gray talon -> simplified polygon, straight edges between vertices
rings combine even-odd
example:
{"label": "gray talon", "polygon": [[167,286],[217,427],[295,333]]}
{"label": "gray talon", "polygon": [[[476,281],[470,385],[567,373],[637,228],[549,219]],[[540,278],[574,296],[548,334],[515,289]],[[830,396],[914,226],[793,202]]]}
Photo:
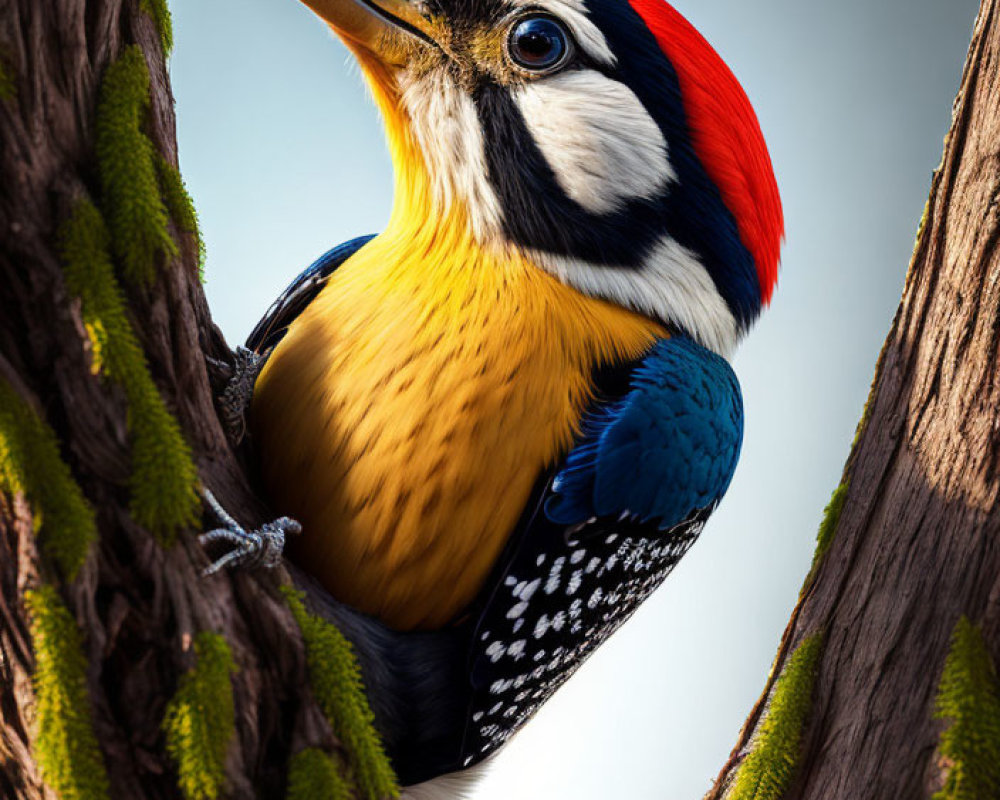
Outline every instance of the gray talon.
{"label": "gray talon", "polygon": [[217,542],[223,542],[233,547],[202,571],[203,576],[212,575],[225,567],[258,568],[274,568],[281,563],[286,534],[299,534],[302,526],[294,519],[282,517],[265,524],[256,530],[248,532],[233,519],[221,506],[209,489],[203,488],[202,493],[209,506],[225,527],[211,530],[199,536],[199,543],[204,547]]}
{"label": "gray talon", "polygon": [[238,444],[246,436],[246,417],[250,404],[256,379],[266,359],[261,355],[242,346],[236,346],[233,365],[226,365],[231,372],[231,376],[220,400],[222,420],[231,438]]}

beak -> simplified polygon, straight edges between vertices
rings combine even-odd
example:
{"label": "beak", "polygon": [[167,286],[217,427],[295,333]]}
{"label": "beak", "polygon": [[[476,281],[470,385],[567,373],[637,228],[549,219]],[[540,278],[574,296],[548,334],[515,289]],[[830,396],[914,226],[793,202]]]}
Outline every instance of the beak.
{"label": "beak", "polygon": [[352,43],[366,48],[388,64],[400,66],[406,63],[416,44],[435,46],[435,40],[431,34],[433,29],[431,19],[418,10],[418,3],[407,0],[301,0],[324,20],[342,37]]}

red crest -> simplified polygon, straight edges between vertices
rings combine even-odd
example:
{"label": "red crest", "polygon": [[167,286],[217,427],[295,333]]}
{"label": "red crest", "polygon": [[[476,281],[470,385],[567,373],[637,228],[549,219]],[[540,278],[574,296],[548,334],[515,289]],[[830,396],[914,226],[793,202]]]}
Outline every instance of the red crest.
{"label": "red crest", "polygon": [[740,83],[712,46],[681,14],[664,0],[629,0],[631,6],[641,17],[676,70],[694,149],[709,176],[719,189],[725,204],[736,220],[741,240],[754,259],[763,302],[769,302],[776,282],[784,224],[783,211],[770,157],[757,117]]}

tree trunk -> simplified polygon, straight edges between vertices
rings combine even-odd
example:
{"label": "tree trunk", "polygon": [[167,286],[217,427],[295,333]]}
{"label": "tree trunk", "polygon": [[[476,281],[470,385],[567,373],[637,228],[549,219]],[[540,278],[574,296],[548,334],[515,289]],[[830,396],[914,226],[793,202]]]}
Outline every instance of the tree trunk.
{"label": "tree trunk", "polygon": [[[997,0],[983,0],[941,164],[936,174],[900,305],[884,346],[857,439],[821,533],[817,557],[785,633],[770,680],[708,798],[922,798],[949,787],[942,797],[1000,797],[1000,688],[993,665],[1000,663],[1000,380],[997,373],[1000,330],[1000,28]],[[977,745],[961,749],[941,737],[969,734]],[[791,751],[790,769],[781,770],[773,757]],[[783,750],[777,739],[791,733],[792,748]],[[964,781],[964,793],[955,795],[955,781]]]}
{"label": "tree trunk", "polygon": [[[228,360],[231,353],[210,318],[199,278],[197,231],[176,173],[175,121],[165,62],[170,32],[165,0],[0,0],[0,554],[0,797],[22,798],[282,796],[290,754],[309,747],[341,755],[327,718],[307,686],[307,649],[279,583],[288,579],[282,570],[200,577],[207,560],[193,534],[200,523],[199,480],[247,525],[263,522],[263,512],[213,407],[220,376],[211,374],[205,356]],[[164,732],[169,702],[195,700],[175,707],[175,740]],[[88,508],[95,509],[98,535],[87,550]],[[173,450],[148,437],[150,431],[174,432]],[[178,465],[180,477],[164,474],[163,465]],[[231,671],[232,708],[226,706]],[[207,631],[221,639],[199,639]]]}

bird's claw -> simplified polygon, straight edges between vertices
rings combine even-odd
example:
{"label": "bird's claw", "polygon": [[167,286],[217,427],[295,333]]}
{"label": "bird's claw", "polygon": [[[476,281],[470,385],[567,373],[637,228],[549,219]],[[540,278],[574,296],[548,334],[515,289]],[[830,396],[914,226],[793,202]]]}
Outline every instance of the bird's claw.
{"label": "bird's claw", "polygon": [[246,435],[246,418],[257,376],[262,368],[265,358],[261,355],[242,346],[237,346],[232,365],[213,359],[207,359],[217,368],[224,373],[228,373],[228,382],[219,400],[221,417],[229,436],[238,444]]}
{"label": "bird's claw", "polygon": [[203,489],[202,493],[209,506],[224,526],[199,535],[199,543],[204,547],[220,542],[232,547],[202,571],[203,576],[209,576],[227,567],[254,568],[260,567],[269,568],[280,566],[286,535],[301,533],[301,525],[294,519],[282,517],[267,523],[252,531],[247,531],[227,513],[208,489]]}

